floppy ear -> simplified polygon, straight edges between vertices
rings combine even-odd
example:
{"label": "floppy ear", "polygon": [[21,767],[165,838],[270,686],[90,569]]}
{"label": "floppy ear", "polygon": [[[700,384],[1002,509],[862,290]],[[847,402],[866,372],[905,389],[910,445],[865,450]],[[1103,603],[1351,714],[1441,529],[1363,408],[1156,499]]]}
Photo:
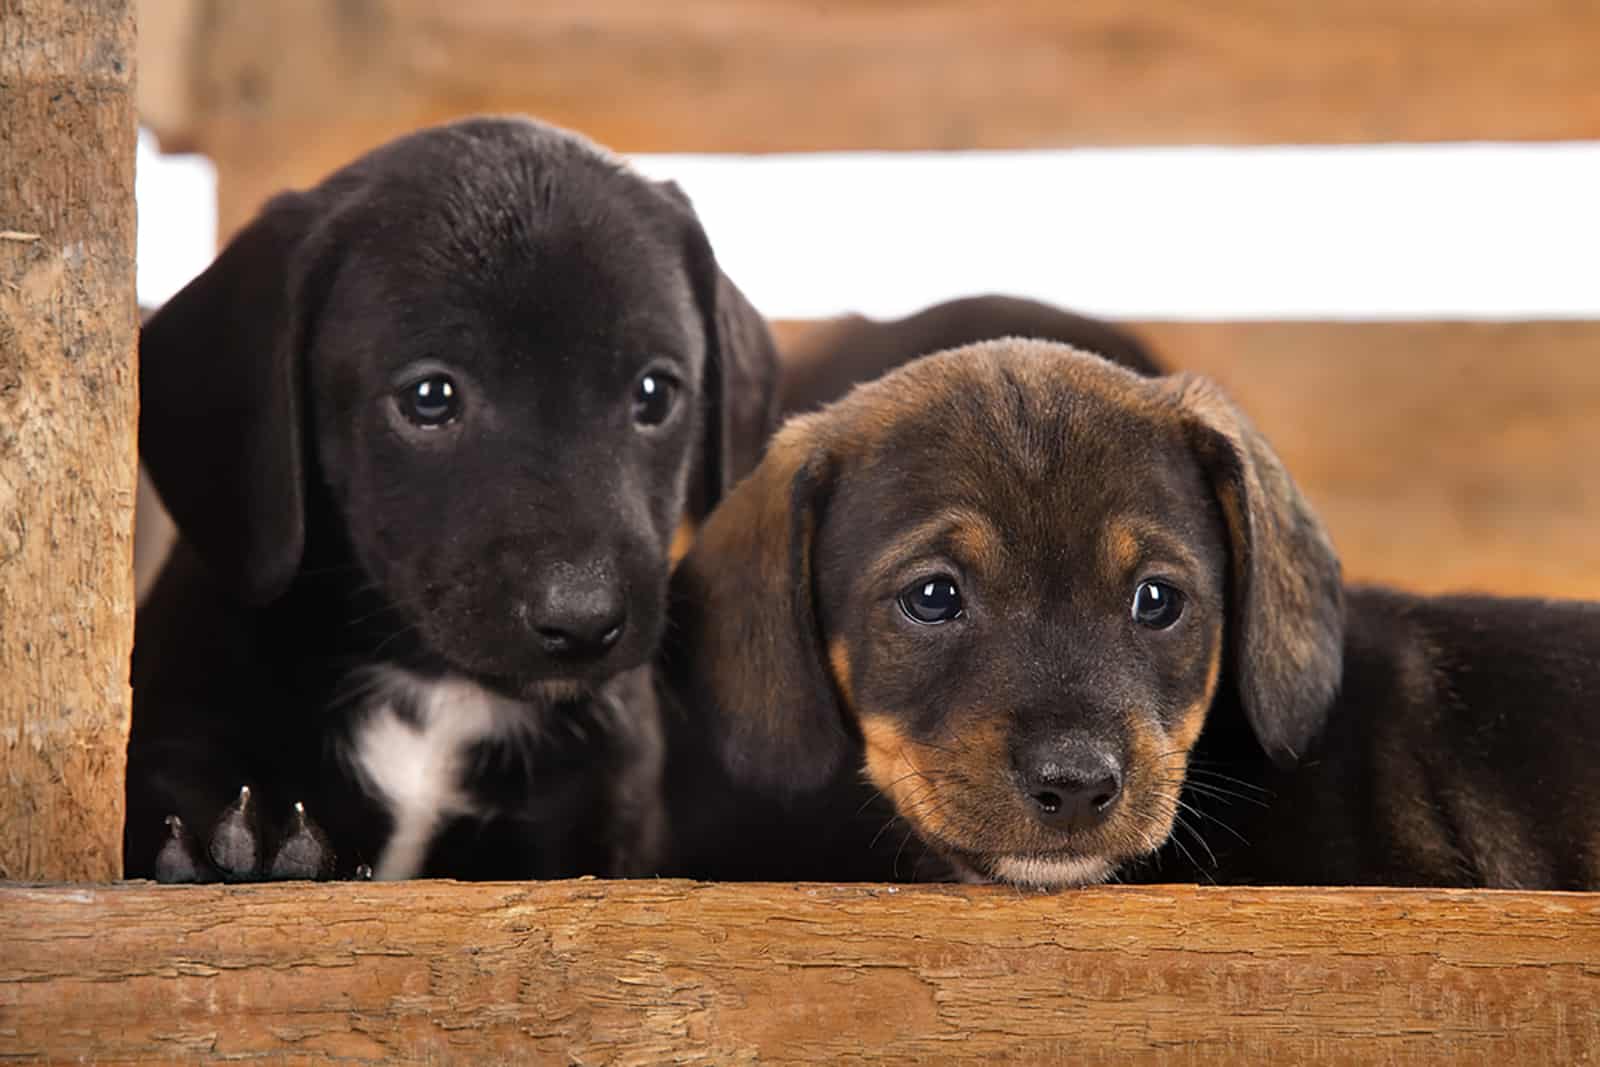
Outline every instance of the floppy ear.
{"label": "floppy ear", "polygon": [[737,485],[710,518],[673,576],[674,626],[668,658],[689,712],[707,724],[729,774],[740,784],[794,792],[823,785],[837,770],[850,745],[835,686],[826,664],[814,591],[814,547],[835,479],[834,464],[824,449],[817,447],[802,419],[786,425],[757,469]]}
{"label": "floppy ear", "polygon": [[673,182],[657,183],[663,194],[688,215],[689,233],[687,255],[692,284],[707,343],[701,447],[691,488],[690,509],[696,520],[708,515],[728,488],[753,469],[778,421],[779,352],[764,318],[719,267],[710,244],[686,194]]}
{"label": "floppy ear", "polygon": [[1188,423],[1191,443],[1211,480],[1231,541],[1231,583],[1228,612],[1233,673],[1240,700],[1258,740],[1275,763],[1289,766],[1307,751],[1319,732],[1341,682],[1343,643],[1343,590],[1340,564],[1323,527],[1266,441],[1212,382],[1186,374],[1170,380]]}
{"label": "floppy ear", "polygon": [[265,603],[282,593],[297,571],[304,543],[304,493],[300,391],[302,338],[310,313],[300,296],[306,290],[305,243],[317,217],[309,194],[290,193],[275,198],[250,225],[231,241],[210,267],[149,318],[140,332],[140,452],[159,494],[178,527],[219,581],[249,603]]}

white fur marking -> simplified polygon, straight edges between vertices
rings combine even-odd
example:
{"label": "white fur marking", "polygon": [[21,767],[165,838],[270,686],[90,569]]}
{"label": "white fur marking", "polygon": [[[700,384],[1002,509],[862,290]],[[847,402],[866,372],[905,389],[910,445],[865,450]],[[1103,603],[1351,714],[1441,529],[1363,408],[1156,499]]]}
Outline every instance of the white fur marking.
{"label": "white fur marking", "polygon": [[998,880],[1031,887],[1050,888],[1087,885],[1102,882],[1111,874],[1112,866],[1103,859],[1079,858],[1059,860],[1031,857],[1008,856],[997,860],[993,866],[993,876]]}
{"label": "white fur marking", "polygon": [[[474,745],[486,740],[504,739],[531,729],[533,719],[526,705],[493,695],[474,684],[454,677],[430,683],[396,670],[385,670],[366,717],[354,733],[352,761],[372,791],[388,808],[395,826],[372,872],[375,880],[395,880],[415,877],[421,870],[434,835],[445,819],[473,813],[472,797],[463,787],[465,755]],[[394,702],[397,692],[403,692],[418,712],[416,724],[397,714]]]}

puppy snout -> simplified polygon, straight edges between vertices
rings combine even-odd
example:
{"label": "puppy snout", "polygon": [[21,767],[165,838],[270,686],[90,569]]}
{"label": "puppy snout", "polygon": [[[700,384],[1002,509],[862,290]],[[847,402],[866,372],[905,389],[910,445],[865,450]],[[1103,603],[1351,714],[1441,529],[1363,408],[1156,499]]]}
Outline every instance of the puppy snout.
{"label": "puppy snout", "polygon": [[574,660],[599,658],[619,642],[627,627],[627,604],[625,591],[614,570],[603,564],[580,566],[560,564],[553,568],[528,604],[525,620],[540,646],[552,656]]}
{"label": "puppy snout", "polygon": [[1050,829],[1069,832],[1087,830],[1102,822],[1111,812],[1122,792],[1123,777],[1120,759],[1106,747],[1080,739],[1051,738],[1018,747],[1013,753],[1013,763],[1019,784],[1035,817]]}

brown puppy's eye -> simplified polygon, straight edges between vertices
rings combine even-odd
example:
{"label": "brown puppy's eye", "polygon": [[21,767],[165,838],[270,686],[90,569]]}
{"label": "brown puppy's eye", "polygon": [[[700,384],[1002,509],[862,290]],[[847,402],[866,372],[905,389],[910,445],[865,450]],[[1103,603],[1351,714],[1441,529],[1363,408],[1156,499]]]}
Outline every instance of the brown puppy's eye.
{"label": "brown puppy's eye", "polygon": [[679,390],[679,382],[659,371],[651,371],[642,376],[636,385],[633,398],[633,416],[636,424],[643,426],[654,426],[663,423],[673,410]]}
{"label": "brown puppy's eye", "polygon": [[927,625],[936,625],[958,618],[963,612],[961,595],[953,579],[940,575],[915,582],[900,593],[898,601],[903,612],[914,622]]}
{"label": "brown puppy's eye", "polygon": [[1157,580],[1148,580],[1141,583],[1136,591],[1132,607],[1133,620],[1140,625],[1152,629],[1161,630],[1171,627],[1182,614],[1185,598],[1182,592],[1170,584]]}
{"label": "brown puppy's eye", "polygon": [[409,421],[422,428],[433,429],[447,424],[459,416],[460,404],[459,390],[449,375],[435,374],[415,381],[401,389],[397,398],[401,411]]}

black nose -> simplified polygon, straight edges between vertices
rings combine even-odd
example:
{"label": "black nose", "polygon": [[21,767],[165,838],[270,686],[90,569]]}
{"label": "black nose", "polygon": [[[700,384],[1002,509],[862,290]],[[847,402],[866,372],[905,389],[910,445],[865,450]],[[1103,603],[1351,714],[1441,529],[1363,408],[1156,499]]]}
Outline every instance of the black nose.
{"label": "black nose", "polygon": [[1026,794],[1035,817],[1048,828],[1063,831],[1082,831],[1097,825],[1109,815],[1122,791],[1121,761],[1104,745],[1078,737],[1057,737],[1020,746],[1013,753],[1013,763],[1022,791]]}
{"label": "black nose", "polygon": [[626,629],[627,617],[625,593],[611,568],[600,565],[580,567],[558,564],[540,584],[534,597],[528,604],[527,621],[538,642],[549,655],[575,660],[599,657],[617,644]]}

